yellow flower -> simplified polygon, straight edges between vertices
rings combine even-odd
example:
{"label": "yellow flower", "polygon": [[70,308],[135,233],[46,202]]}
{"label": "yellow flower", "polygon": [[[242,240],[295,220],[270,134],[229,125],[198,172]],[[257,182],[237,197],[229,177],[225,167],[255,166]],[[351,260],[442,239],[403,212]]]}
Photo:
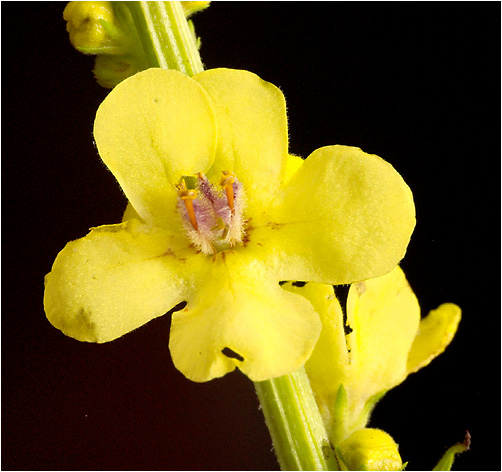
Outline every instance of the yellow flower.
{"label": "yellow flower", "polygon": [[397,266],[393,271],[383,276],[354,284],[349,289],[346,310],[347,323],[345,327],[342,309],[333,292],[333,287],[319,284],[310,284],[300,287],[289,284],[282,286],[295,293],[301,294],[309,300],[321,317],[323,328],[318,342],[305,367],[325,422],[331,429],[331,439],[335,444],[366,425],[375,403],[390,389],[404,381],[407,376],[430,363],[432,359],[441,354],[454,337],[461,317],[460,307],[450,303],[442,304],[421,320],[419,304],[401,269]]}
{"label": "yellow flower", "polygon": [[57,257],[50,274],[46,277],[45,308],[49,321],[66,334],[82,341],[107,342],[126,334],[186,300],[186,308],[173,314],[169,346],[175,366],[192,381],[203,381],[222,376],[238,367],[255,382],[290,373],[305,364],[322,330],[318,314],[305,298],[281,289],[280,280],[309,280],[333,284],[349,283],[389,272],[403,256],[415,223],[412,193],[394,168],[380,158],[347,146],[330,146],[317,149],[305,162],[288,154],[286,106],[281,91],[250,72],[226,69],[209,70],[190,78],[174,70],[150,69],[123,81],[107,97],[97,112],[94,134],[100,156],[117,179],[134,210],[127,212],[137,217],[120,224],[95,228],[84,238],[69,243]]}

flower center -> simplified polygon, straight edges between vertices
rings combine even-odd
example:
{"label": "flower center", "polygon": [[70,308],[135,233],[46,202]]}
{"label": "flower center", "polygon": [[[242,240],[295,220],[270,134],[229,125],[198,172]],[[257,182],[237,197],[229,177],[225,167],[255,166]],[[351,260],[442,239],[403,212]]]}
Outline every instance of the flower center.
{"label": "flower center", "polygon": [[[243,241],[244,227],[243,211],[245,206],[245,196],[243,186],[232,172],[224,171],[218,188],[212,184],[202,172],[194,178],[181,179],[177,186],[179,198],[177,208],[182,218],[183,224],[187,235],[196,248],[206,254],[211,254],[231,248]],[[187,188],[186,179],[192,184]]]}

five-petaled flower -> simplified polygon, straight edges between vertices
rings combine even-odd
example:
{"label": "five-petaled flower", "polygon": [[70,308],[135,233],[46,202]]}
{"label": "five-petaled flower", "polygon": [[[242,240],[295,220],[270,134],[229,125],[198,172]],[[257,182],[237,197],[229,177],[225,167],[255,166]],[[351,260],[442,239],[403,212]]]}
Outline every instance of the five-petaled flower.
{"label": "five-petaled flower", "polygon": [[322,330],[319,316],[306,298],[281,289],[279,280],[302,280],[333,284],[353,283],[387,273],[403,258],[415,221],[412,193],[399,174],[385,160],[352,147],[328,146],[316,150],[304,161],[288,154],[286,106],[281,90],[250,72],[226,69],[209,70],[190,78],[173,70],[149,69],[121,82],[106,98],[97,112],[94,133],[99,155],[117,179],[131,205],[122,224],[96,227],[85,237],[67,244],[57,257],[50,274],[46,276],[45,307],[49,321],[66,334],[82,341],[105,342],[118,338],[186,301],[186,308],[173,314],[169,344],[174,364],[185,376],[195,381],[206,381],[239,368],[255,382],[290,373],[307,361]]}

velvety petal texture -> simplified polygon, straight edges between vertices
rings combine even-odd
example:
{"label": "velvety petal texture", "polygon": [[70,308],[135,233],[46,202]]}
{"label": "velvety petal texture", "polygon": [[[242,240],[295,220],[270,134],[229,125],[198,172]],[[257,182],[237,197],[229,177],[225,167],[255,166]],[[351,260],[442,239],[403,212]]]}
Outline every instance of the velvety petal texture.
{"label": "velvety petal texture", "polygon": [[380,276],[390,271],[403,258],[415,224],[415,213],[412,193],[402,178],[391,165],[379,157],[365,153],[358,148],[345,146],[328,146],[317,150],[304,161],[284,188],[280,203],[270,210],[269,223],[266,227],[257,229],[256,236],[267,241],[269,246],[276,245],[275,251],[283,261],[280,277],[286,280],[305,280],[335,284],[345,284]]}
{"label": "velvety petal texture", "polygon": [[100,156],[117,179],[129,200],[142,218],[159,226],[170,228],[176,219],[176,206],[177,194],[174,186],[182,176],[207,171],[213,162],[216,145],[216,122],[212,103],[204,89],[195,81],[177,71],[158,69],[150,69],[139,73],[125,80],[112,90],[98,109],[94,126],[94,135]]}
{"label": "velvety petal texture", "polygon": [[420,306],[401,269],[397,266],[394,270],[384,276],[351,285],[347,301],[347,323],[352,330],[347,336],[347,345],[350,352],[352,384],[350,395],[369,398],[375,394],[389,389],[402,382],[407,376],[407,358],[419,327],[420,317]]}
{"label": "velvety petal texture", "polygon": [[431,311],[426,317],[421,320],[417,335],[414,340],[407,362],[407,369],[409,373],[415,372],[429,364],[433,359],[443,352],[452,340],[457,330],[461,317],[461,309],[457,305],[450,303],[441,304],[437,309]]}
{"label": "velvety petal texture", "polygon": [[345,338],[343,312],[339,302],[336,297],[332,286],[314,283],[300,284],[288,282],[281,287],[285,290],[301,295],[309,300],[316,312],[320,315],[323,328],[315,348],[305,366],[306,371],[316,396],[321,413],[327,424],[331,423],[331,408],[335,401],[337,390],[341,383],[346,381],[348,365],[350,361]]}
{"label": "velvety petal texture", "polygon": [[46,276],[44,302],[47,317],[52,324],[67,335],[82,341],[103,343],[115,339],[139,327],[154,318],[163,315],[186,297],[189,287],[187,274],[193,270],[190,263],[175,256],[168,247],[178,245],[177,238],[162,231],[149,232],[138,222],[134,220],[124,224],[95,228],[85,237],[67,244],[57,257],[50,273]]}
{"label": "velvety petal texture", "polygon": [[310,355],[322,329],[319,316],[305,298],[284,291],[269,275],[265,264],[250,261],[236,252],[227,252],[216,256],[211,262],[211,266],[203,278],[204,282],[188,301],[186,308],[173,314],[170,341],[170,349],[174,364],[189,379],[199,382],[222,376],[238,367],[253,381],[260,381],[290,373],[301,367]]}
{"label": "velvety petal texture", "polygon": [[212,69],[196,75],[194,79],[202,85],[212,99],[216,112],[219,132],[218,145],[213,171],[218,176],[225,170],[233,170],[245,187],[250,199],[267,200],[284,177],[288,152],[288,141],[286,105],[282,92],[276,87],[248,71],[227,69]]}
{"label": "velvety petal texture", "polygon": [[[183,310],[173,314],[170,347],[175,366],[189,378],[200,383],[238,368],[256,382],[290,373],[303,365],[310,356],[322,330],[318,313],[331,314],[322,322],[338,331],[321,335],[320,352],[330,358],[346,380],[357,379],[360,395],[368,394],[365,375],[373,379],[384,361],[375,354],[385,344],[377,340],[386,333],[407,332],[391,352],[398,358],[389,360],[380,389],[406,376],[406,364],[400,357],[406,343],[410,344],[419,323],[415,311],[412,317],[401,293],[397,301],[376,299],[388,311],[405,310],[396,326],[367,301],[373,283],[350,296],[349,322],[366,337],[371,330],[376,339],[364,343],[357,336],[344,339],[342,313],[330,287],[311,285],[301,295],[279,287],[280,280],[314,281],[326,284],[355,282],[387,273],[403,258],[415,221],[411,191],[391,165],[380,158],[347,146],[331,146],[319,149],[306,160],[289,154],[285,97],[278,88],[247,71],[224,69],[209,70],[190,78],[174,70],[151,69],[127,78],[113,89],[98,109],[93,133],[100,156],[117,179],[129,201],[122,224],[95,228],[86,237],[70,243],[62,250],[46,280],[45,306],[48,319],[66,334],[80,340],[96,342],[110,341],[169,311],[182,300],[188,303]],[[439,345],[431,341],[417,345],[416,363],[423,363]],[[333,380],[322,380],[329,395]],[[345,342],[352,345],[350,357]]]}
{"label": "velvety petal texture", "polygon": [[332,441],[338,442],[353,432],[365,426],[375,402],[387,391],[402,382],[410,372],[415,372],[441,353],[452,340],[460,320],[460,310],[455,304],[444,304],[420,321],[420,306],[401,269],[397,266],[389,274],[351,285],[346,306],[346,325],[344,321],[343,311],[335,297],[332,286],[312,283],[303,286],[287,283],[283,288],[306,297],[321,316],[322,331],[313,353],[305,365],[317,402],[326,424],[332,426],[330,433]]}

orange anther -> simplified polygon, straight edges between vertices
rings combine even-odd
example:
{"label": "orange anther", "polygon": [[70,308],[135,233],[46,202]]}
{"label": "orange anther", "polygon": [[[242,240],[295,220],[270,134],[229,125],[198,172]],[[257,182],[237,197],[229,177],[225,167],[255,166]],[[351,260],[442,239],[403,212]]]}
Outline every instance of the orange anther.
{"label": "orange anther", "polygon": [[197,198],[197,190],[193,189],[187,189],[186,184],[184,179],[181,179],[180,183],[175,185],[178,191],[178,195],[184,202],[190,222],[192,226],[197,232],[198,226],[194,210],[193,200]]}
{"label": "orange anther", "polygon": [[184,199],[184,201],[187,211],[190,223],[191,223],[193,227],[196,231],[198,230],[198,226],[194,210],[193,203],[193,199]]}
{"label": "orange anther", "polygon": [[220,184],[225,190],[226,195],[228,204],[230,209],[231,209],[232,213],[235,213],[234,202],[234,197],[233,184],[235,181],[235,176],[232,172],[226,171],[222,171],[223,175]]}

